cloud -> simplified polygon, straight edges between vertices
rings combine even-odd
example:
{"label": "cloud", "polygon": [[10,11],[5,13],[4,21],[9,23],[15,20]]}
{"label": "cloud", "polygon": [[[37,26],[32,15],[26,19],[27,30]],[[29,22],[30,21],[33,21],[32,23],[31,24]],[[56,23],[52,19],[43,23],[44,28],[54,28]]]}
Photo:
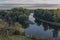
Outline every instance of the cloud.
{"label": "cloud", "polygon": [[60,4],[60,0],[0,0],[0,3],[17,3],[28,4],[40,3],[41,4]]}

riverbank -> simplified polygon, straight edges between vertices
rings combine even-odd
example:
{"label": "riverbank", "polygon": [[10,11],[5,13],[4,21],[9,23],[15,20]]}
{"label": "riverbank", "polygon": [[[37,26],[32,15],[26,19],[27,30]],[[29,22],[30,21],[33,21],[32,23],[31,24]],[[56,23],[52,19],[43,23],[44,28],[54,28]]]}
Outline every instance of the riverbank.
{"label": "riverbank", "polygon": [[16,35],[12,35],[14,36],[5,36],[7,37],[2,36],[4,37],[0,36],[0,40],[33,40],[24,36]]}
{"label": "riverbank", "polygon": [[35,36],[37,37],[30,37],[18,35],[11,35],[13,36],[1,37],[0,35],[0,40],[53,40],[57,38],[52,38],[40,37]]}
{"label": "riverbank", "polygon": [[58,38],[54,38],[50,37],[52,38],[48,37],[41,37],[35,36],[29,35],[31,36],[24,36],[33,40],[56,40]]}
{"label": "riverbank", "polygon": [[40,21],[50,24],[56,26],[60,26],[60,23],[56,22],[52,22],[41,19],[40,20]]}

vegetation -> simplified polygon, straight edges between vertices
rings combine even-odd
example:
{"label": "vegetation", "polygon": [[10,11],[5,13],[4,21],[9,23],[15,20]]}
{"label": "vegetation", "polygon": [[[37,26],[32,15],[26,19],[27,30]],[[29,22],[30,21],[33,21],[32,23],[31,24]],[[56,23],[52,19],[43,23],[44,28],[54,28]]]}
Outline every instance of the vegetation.
{"label": "vegetation", "polygon": [[[23,24],[27,24],[24,22],[28,21],[29,11],[29,10],[22,8],[14,8],[10,10],[1,10],[0,13],[0,40],[24,40],[27,39],[28,40],[28,38],[21,36],[23,33],[25,35],[23,27]],[[20,35],[18,37],[14,36],[15,35]],[[17,39],[15,39],[15,38],[16,38]],[[30,40],[31,39],[29,39],[29,40]]]}
{"label": "vegetation", "polygon": [[35,18],[39,18],[47,21],[58,22],[60,22],[60,9],[38,9],[34,11],[34,16]]}
{"label": "vegetation", "polygon": [[[25,28],[29,26],[29,23],[27,22],[28,21],[29,11],[28,9],[24,9],[24,8],[14,8],[9,10],[2,10],[0,11],[0,40],[32,40],[33,39],[33,40],[36,40],[39,39],[40,40],[38,37],[34,37],[27,35],[25,36],[25,33],[23,28]],[[60,22],[60,9],[56,9],[56,10],[48,10],[48,9],[37,9],[37,10],[34,10],[34,16],[36,20],[34,21],[39,25],[41,24],[41,21],[39,19],[42,19],[47,21],[52,21],[52,22]],[[45,29],[44,29],[46,31],[48,28],[46,24],[45,25],[43,24],[45,26]],[[38,20],[37,20],[38,19]],[[54,30],[55,31],[55,30]]]}

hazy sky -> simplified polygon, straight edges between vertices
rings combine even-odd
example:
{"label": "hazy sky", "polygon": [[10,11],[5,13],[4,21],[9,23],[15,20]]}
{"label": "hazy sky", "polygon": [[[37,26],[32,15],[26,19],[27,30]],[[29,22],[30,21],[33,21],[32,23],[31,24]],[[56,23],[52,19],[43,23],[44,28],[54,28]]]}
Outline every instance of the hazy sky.
{"label": "hazy sky", "polygon": [[42,4],[60,4],[60,0],[0,0],[0,3],[19,3],[26,4],[24,3],[29,4],[39,3]]}

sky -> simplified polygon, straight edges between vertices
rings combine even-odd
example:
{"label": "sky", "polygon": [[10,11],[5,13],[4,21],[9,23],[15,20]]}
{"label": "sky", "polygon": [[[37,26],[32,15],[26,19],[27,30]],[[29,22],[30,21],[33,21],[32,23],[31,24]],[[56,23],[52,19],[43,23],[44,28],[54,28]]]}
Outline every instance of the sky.
{"label": "sky", "polygon": [[60,4],[60,0],[0,0],[0,4],[10,3],[19,4]]}
{"label": "sky", "polygon": [[[60,8],[60,0],[0,0],[0,8],[4,8],[2,9],[7,8],[12,8],[17,7],[21,7],[34,8]],[[28,4],[28,5],[10,5],[9,4],[24,4]],[[30,4],[32,4],[34,5],[29,5]],[[5,5],[6,4],[8,4],[9,5]],[[37,6],[37,4],[38,4],[38,5]]]}

